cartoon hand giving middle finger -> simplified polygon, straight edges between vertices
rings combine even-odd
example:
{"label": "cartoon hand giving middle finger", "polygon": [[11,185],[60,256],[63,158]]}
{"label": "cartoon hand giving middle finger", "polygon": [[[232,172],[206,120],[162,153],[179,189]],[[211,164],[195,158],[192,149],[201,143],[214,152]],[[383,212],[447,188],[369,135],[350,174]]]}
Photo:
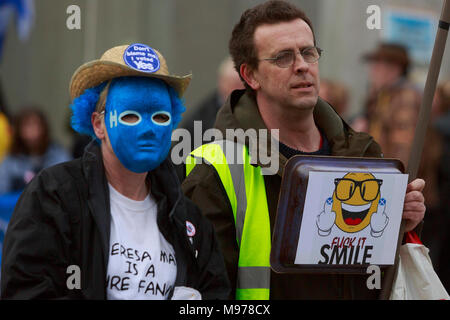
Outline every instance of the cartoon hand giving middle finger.
{"label": "cartoon hand giving middle finger", "polygon": [[336,214],[333,210],[332,212],[332,206],[333,200],[330,196],[325,202],[323,211],[318,215],[316,220],[316,224],[318,228],[318,232],[320,236],[326,236],[330,234],[332,226],[335,224]]}
{"label": "cartoon hand giving middle finger", "polygon": [[383,198],[382,197],[379,201],[378,206],[377,212],[376,212],[372,215],[370,223],[371,231],[371,235],[374,237],[379,237],[383,234],[384,230],[387,225],[389,221],[389,218],[385,212],[386,202],[387,201]]}

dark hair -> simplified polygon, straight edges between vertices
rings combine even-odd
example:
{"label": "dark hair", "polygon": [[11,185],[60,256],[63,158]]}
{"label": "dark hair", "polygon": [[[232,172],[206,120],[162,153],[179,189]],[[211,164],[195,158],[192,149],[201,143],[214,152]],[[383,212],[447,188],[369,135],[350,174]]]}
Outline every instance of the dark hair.
{"label": "dark hair", "polygon": [[260,25],[267,24],[275,24],[283,22],[289,22],[297,19],[301,19],[306,22],[311,29],[313,33],[315,43],[314,31],[310,20],[303,11],[292,4],[285,1],[276,0],[272,0],[256,6],[245,11],[242,15],[239,22],[234,27],[231,38],[229,42],[229,50],[234,62],[235,68],[243,81],[248,90],[249,87],[240,74],[240,68],[243,63],[247,64],[255,70],[258,66],[258,59],[254,43],[254,35],[255,31]]}
{"label": "dark hair", "polygon": [[436,94],[440,96],[441,100],[440,99],[439,111],[443,113],[448,112],[450,109],[450,81],[449,80],[445,81],[444,81],[437,86],[436,90]]}
{"label": "dark hair", "polygon": [[383,61],[392,64],[398,65],[401,69],[401,76],[406,77],[408,76],[411,63],[407,47],[399,43],[381,42],[374,51],[368,53],[363,56],[363,60],[368,62],[373,61]]}
{"label": "dark hair", "polygon": [[42,135],[39,141],[39,145],[37,149],[38,154],[41,155],[45,153],[49,145],[49,126],[46,117],[42,111],[35,107],[28,107],[21,110],[13,119],[13,128],[14,130],[11,148],[11,154],[15,155],[22,154],[30,154],[30,151],[26,145],[21,135],[21,129],[27,119],[34,116],[38,118],[42,129]]}

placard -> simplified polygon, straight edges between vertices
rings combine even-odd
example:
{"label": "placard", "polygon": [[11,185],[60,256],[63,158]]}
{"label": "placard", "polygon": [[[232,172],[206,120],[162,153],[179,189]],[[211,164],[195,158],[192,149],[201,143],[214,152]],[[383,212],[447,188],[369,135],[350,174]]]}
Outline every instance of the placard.
{"label": "placard", "polygon": [[408,175],[404,174],[387,174],[364,172],[318,172],[310,171],[307,190],[295,260],[294,264],[316,265],[390,265],[394,264],[398,234],[400,226],[407,183]]}
{"label": "placard", "polygon": [[[326,273],[365,274],[369,264],[377,264],[383,270],[393,262],[399,241],[399,233],[407,182],[403,164],[398,159],[312,156],[295,156],[287,161],[283,174],[276,216],[273,228],[270,262],[272,270],[278,273]],[[335,195],[336,187],[340,193]]]}

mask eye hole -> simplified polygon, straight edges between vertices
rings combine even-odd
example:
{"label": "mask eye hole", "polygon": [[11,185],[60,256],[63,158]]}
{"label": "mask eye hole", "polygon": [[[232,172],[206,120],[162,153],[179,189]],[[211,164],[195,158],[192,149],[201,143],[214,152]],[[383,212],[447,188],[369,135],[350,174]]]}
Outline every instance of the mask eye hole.
{"label": "mask eye hole", "polygon": [[138,124],[140,123],[142,119],[140,114],[138,112],[132,111],[125,111],[121,113],[119,117],[119,122],[125,125],[133,126]]}
{"label": "mask eye hole", "polygon": [[171,122],[171,117],[170,113],[164,111],[161,111],[153,113],[152,118],[153,123],[157,124],[158,125],[163,125],[165,126],[170,124]]}
{"label": "mask eye hole", "polygon": [[139,119],[140,118],[136,115],[132,114],[128,114],[126,115],[121,118],[122,120],[123,121],[129,123],[136,123]]}
{"label": "mask eye hole", "polygon": [[170,118],[167,115],[163,114],[157,114],[153,116],[153,119],[155,122],[162,123],[169,121]]}

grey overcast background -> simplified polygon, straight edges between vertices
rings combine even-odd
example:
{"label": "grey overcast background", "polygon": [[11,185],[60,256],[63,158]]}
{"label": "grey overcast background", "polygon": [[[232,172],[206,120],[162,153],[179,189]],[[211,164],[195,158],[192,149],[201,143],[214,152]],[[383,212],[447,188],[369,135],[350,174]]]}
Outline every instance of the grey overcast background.
{"label": "grey overcast background", "polygon": [[[9,111],[13,113],[28,104],[36,104],[42,107],[50,119],[53,137],[66,146],[70,146],[71,136],[67,125],[70,114],[68,85],[71,77],[76,68],[88,60],[98,59],[103,52],[116,45],[137,42],[145,43],[158,49],[165,56],[171,73],[180,75],[193,72],[193,79],[185,97],[188,113],[206,95],[215,88],[217,66],[228,53],[228,41],[233,27],[244,10],[264,1],[250,0],[35,0],[35,23],[28,41],[22,42],[18,40],[15,24],[12,20],[5,42],[0,67],[1,82]],[[380,39],[382,30],[369,30],[366,26],[366,21],[369,16],[366,12],[368,5],[379,5],[382,17],[388,8],[397,7],[403,10],[425,12],[438,18],[442,7],[443,0],[290,0],[305,11],[313,21],[318,45],[325,50],[320,66],[321,77],[338,80],[348,86],[351,95],[350,112],[356,114],[361,108],[367,84],[367,70],[360,60],[361,54],[374,48]],[[73,3],[81,8],[81,30],[68,30],[66,23],[68,16],[65,9]],[[419,86],[423,87],[428,66],[423,64],[414,66],[413,77]],[[442,80],[450,78],[450,51],[448,43],[440,76]]]}

